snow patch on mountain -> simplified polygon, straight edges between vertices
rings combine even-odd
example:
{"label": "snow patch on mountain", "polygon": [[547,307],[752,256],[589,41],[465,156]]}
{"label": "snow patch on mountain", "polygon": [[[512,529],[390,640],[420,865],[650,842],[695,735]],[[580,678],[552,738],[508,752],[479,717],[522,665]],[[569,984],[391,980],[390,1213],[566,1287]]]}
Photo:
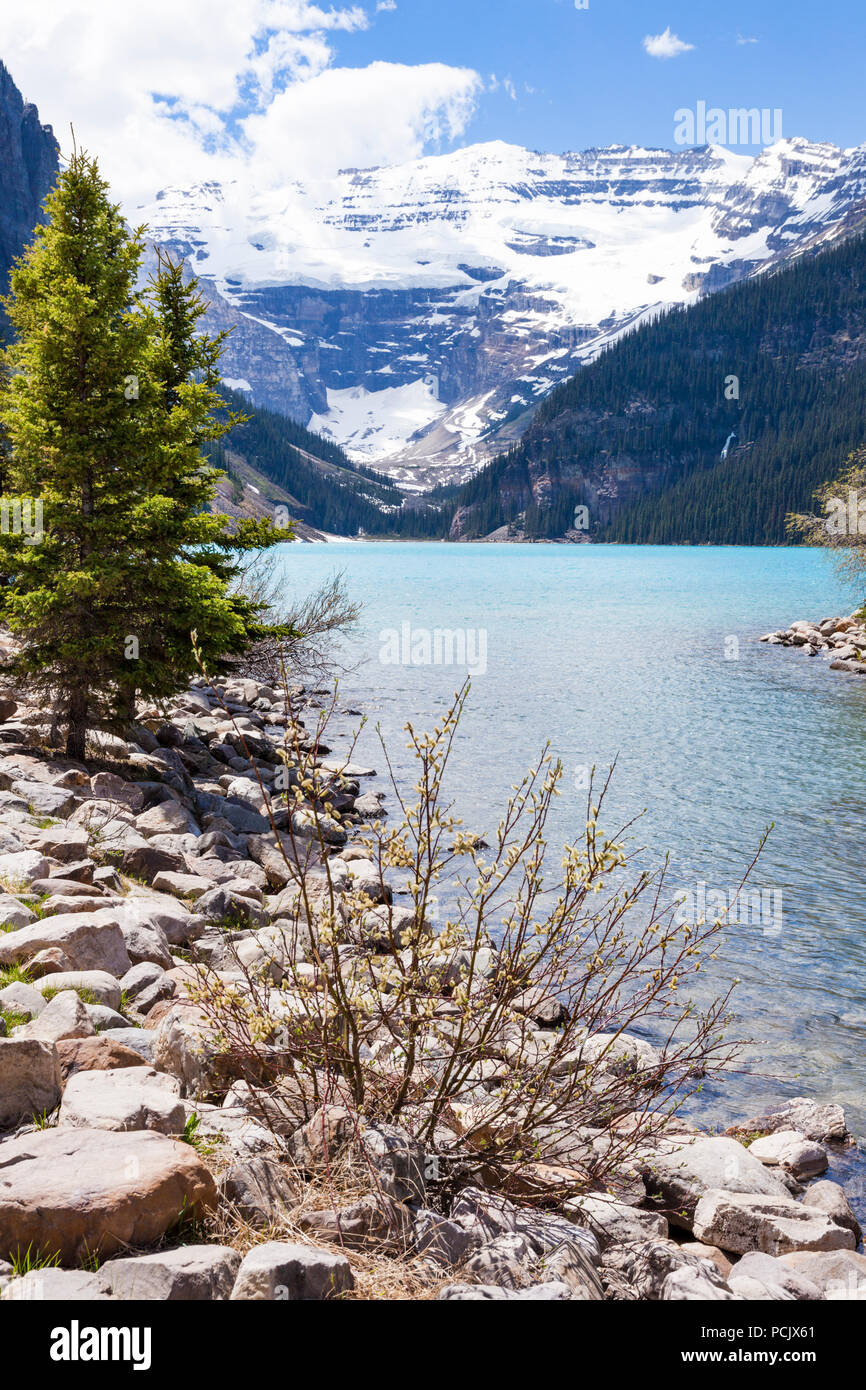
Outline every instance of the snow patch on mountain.
{"label": "snow patch on mountain", "polygon": [[354,460],[369,464],[376,464],[401,452],[412,438],[442,416],[447,408],[436,398],[435,383],[430,379],[420,378],[415,382],[374,392],[358,387],[328,391],[328,410],[326,414],[313,416],[308,428],[338,442]]}

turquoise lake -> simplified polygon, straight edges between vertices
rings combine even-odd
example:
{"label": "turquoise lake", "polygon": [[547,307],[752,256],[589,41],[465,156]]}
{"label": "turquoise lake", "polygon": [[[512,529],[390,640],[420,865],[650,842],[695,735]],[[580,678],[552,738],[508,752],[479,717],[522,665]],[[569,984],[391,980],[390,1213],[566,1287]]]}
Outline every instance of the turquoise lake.
{"label": "turquoise lake", "polygon": [[866,679],[830,672],[825,659],[757,643],[761,634],[801,618],[818,619],[852,611],[859,600],[820,551],[785,549],[335,543],[324,546],[285,546],[281,553],[289,593],[303,594],[338,569],[365,611],[349,652],[357,667],[342,678],[340,704],[361,708],[371,719],[357,750],[385,779],[372,725],[380,723],[400,777],[409,780],[403,723],[430,728],[467,672],[465,667],[382,663],[389,634],[445,629],[486,634],[486,670],[475,677],[449,784],[464,822],[481,833],[494,829],[510,787],[548,740],[567,770],[550,837],[557,845],[581,830],[585,807],[581,768],[619,762],[603,822],[610,830],[647,809],[633,835],[643,863],[656,864],[669,853],[672,890],[734,891],[769,822],[776,824],[750,885],[765,892],[767,922],[729,927],[712,982],[717,987],[737,977],[735,1034],[752,1040],[739,1071],[708,1087],[699,1104],[703,1121],[726,1124],[788,1094],[842,1102],[858,1135],[866,1132],[866,901],[860,876],[866,820]]}

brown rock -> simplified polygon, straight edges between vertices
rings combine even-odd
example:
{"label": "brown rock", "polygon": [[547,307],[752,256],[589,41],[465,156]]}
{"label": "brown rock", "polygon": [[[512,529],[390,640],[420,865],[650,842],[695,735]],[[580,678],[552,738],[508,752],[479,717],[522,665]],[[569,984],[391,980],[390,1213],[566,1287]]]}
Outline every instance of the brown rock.
{"label": "brown rock", "polygon": [[115,1040],[102,1035],[90,1037],[65,1039],[56,1044],[63,1082],[79,1072],[108,1070],[145,1065],[144,1059],[139,1054]]}
{"label": "brown rock", "polygon": [[734,1266],[722,1250],[717,1247],[708,1245],[695,1241],[685,1241],[680,1246],[681,1250],[687,1253],[712,1262],[726,1280]]}
{"label": "brown rock", "polygon": [[54,1110],[60,1102],[61,1090],[61,1078],[57,1052],[51,1042],[17,1037],[0,1040],[0,1130],[31,1120],[33,1116]]}
{"label": "brown rock", "polygon": [[146,1020],[147,1024],[149,1028],[155,1028],[169,1012],[173,1006],[175,1001],[171,996],[157,1001],[149,1011],[143,1016]]}
{"label": "brown rock", "polygon": [[13,1140],[0,1147],[0,1260],[31,1247],[46,1254],[58,1254],[62,1264],[72,1264],[84,1257],[106,1256],[130,1246],[154,1244],[183,1216],[191,1216],[216,1207],[217,1196],[213,1178],[192,1147],[150,1131],[123,1132],[80,1129],[47,1129]]}
{"label": "brown rock", "polygon": [[62,950],[56,947],[51,947],[37,953],[30,961],[27,968],[29,976],[35,980],[54,973],[68,972],[72,970],[72,963]]}

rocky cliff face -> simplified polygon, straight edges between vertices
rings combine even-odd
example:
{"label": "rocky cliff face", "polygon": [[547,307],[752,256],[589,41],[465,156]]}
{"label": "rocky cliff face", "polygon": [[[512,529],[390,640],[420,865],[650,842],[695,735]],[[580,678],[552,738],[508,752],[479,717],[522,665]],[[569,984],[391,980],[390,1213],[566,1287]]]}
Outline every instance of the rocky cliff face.
{"label": "rocky cliff face", "polygon": [[256,196],[235,185],[169,190],[140,212],[156,238],[187,254],[209,287],[218,317],[230,306],[239,325],[228,347],[226,375],[246,381],[255,401],[296,415],[339,441],[356,457],[420,486],[466,476],[521,433],[539,401],[627,328],[671,305],[685,304],[850,229],[866,214],[866,147],[846,151],[802,140],[784,140],[753,158],[715,147],[671,151],[615,147],[553,157],[498,143],[478,146],[396,168],[342,171],[336,178]]}
{"label": "rocky cliff face", "polygon": [[57,177],[59,162],[59,148],[50,126],[42,126],[35,106],[25,102],[4,65],[0,62],[0,290],[6,290],[11,262],[23,249],[40,217],[42,203]]}

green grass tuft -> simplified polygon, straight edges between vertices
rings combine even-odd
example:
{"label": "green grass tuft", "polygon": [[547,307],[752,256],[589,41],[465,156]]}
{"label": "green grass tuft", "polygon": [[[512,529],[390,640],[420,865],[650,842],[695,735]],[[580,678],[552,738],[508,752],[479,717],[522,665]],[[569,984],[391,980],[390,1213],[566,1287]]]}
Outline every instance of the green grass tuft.
{"label": "green grass tuft", "polygon": [[34,1250],[32,1242],[23,1253],[20,1249],[10,1253],[10,1260],[15,1276],[19,1278],[27,1274],[41,1269],[58,1267],[60,1262],[59,1254],[50,1254]]}
{"label": "green grass tuft", "polygon": [[32,984],[32,982],[25,965],[16,964],[10,966],[0,967],[0,990],[14,983]]}
{"label": "green grass tuft", "polygon": [[28,1016],[11,1007],[0,1008],[0,1017],[6,1025],[6,1031],[7,1035],[11,1034],[13,1029],[30,1021]]}

